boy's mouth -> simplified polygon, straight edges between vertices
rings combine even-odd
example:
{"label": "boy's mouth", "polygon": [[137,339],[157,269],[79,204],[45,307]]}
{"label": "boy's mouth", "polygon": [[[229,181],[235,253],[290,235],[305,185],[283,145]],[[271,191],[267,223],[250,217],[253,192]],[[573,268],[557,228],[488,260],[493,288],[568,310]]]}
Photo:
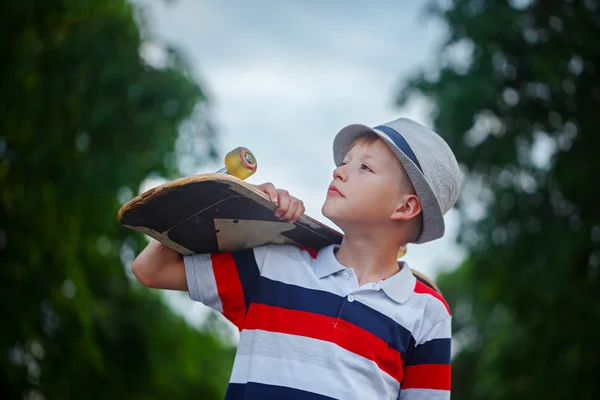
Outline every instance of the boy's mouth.
{"label": "boy's mouth", "polygon": [[328,195],[332,195],[337,196],[344,197],[338,189],[332,183],[328,189]]}

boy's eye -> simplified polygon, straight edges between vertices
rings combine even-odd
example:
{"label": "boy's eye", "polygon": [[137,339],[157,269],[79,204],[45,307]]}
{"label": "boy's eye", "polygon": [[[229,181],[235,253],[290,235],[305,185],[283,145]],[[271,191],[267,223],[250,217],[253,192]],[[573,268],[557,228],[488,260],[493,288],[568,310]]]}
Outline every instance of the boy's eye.
{"label": "boy's eye", "polygon": [[370,172],[374,172],[373,171],[368,165],[364,164],[362,164],[361,167],[361,169],[366,170]]}

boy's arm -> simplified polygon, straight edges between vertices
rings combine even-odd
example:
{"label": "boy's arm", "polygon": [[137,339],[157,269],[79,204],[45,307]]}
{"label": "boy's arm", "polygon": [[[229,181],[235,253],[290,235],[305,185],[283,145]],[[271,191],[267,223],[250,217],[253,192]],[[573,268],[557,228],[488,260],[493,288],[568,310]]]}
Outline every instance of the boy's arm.
{"label": "boy's arm", "polygon": [[404,378],[401,384],[400,400],[418,400],[422,399],[445,400],[450,399],[451,378],[451,348],[450,344],[451,338],[451,316],[448,316],[431,328],[411,351],[410,355],[406,361]]}
{"label": "boy's arm", "polygon": [[132,269],[134,275],[145,286],[152,288],[187,291],[188,287],[186,278],[185,267],[183,259],[178,253],[155,240],[151,240],[147,247],[143,250],[133,262]]}

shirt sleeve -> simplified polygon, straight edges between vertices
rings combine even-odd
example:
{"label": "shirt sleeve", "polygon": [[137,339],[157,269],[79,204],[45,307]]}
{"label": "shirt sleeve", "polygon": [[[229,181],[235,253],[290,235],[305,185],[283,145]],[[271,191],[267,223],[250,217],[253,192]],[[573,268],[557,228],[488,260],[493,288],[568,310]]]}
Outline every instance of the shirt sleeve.
{"label": "shirt sleeve", "polygon": [[451,377],[451,316],[447,316],[440,322],[432,326],[411,350],[407,357],[404,372],[404,376],[401,386],[400,400],[443,400],[450,399]]}
{"label": "shirt sleeve", "polygon": [[193,255],[184,257],[188,288],[191,299],[202,303],[220,312],[238,328],[242,329],[243,321],[257,287],[264,262],[268,249],[268,245],[256,248],[232,252]]}

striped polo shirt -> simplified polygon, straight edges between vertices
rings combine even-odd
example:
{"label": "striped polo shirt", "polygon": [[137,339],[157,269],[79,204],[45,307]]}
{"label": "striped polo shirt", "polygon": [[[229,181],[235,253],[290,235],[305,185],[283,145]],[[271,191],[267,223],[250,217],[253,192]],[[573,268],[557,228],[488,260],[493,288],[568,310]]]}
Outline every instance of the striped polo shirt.
{"label": "striped polo shirt", "polygon": [[401,262],[399,272],[385,280],[360,286],[352,269],[343,267],[336,259],[333,244],[317,252],[286,245],[269,245],[237,252],[188,256],[184,258],[189,291],[191,298],[219,311],[240,330],[240,339],[225,399],[448,399],[450,395],[450,353],[451,319],[449,308],[441,296],[415,278],[406,264]]}

